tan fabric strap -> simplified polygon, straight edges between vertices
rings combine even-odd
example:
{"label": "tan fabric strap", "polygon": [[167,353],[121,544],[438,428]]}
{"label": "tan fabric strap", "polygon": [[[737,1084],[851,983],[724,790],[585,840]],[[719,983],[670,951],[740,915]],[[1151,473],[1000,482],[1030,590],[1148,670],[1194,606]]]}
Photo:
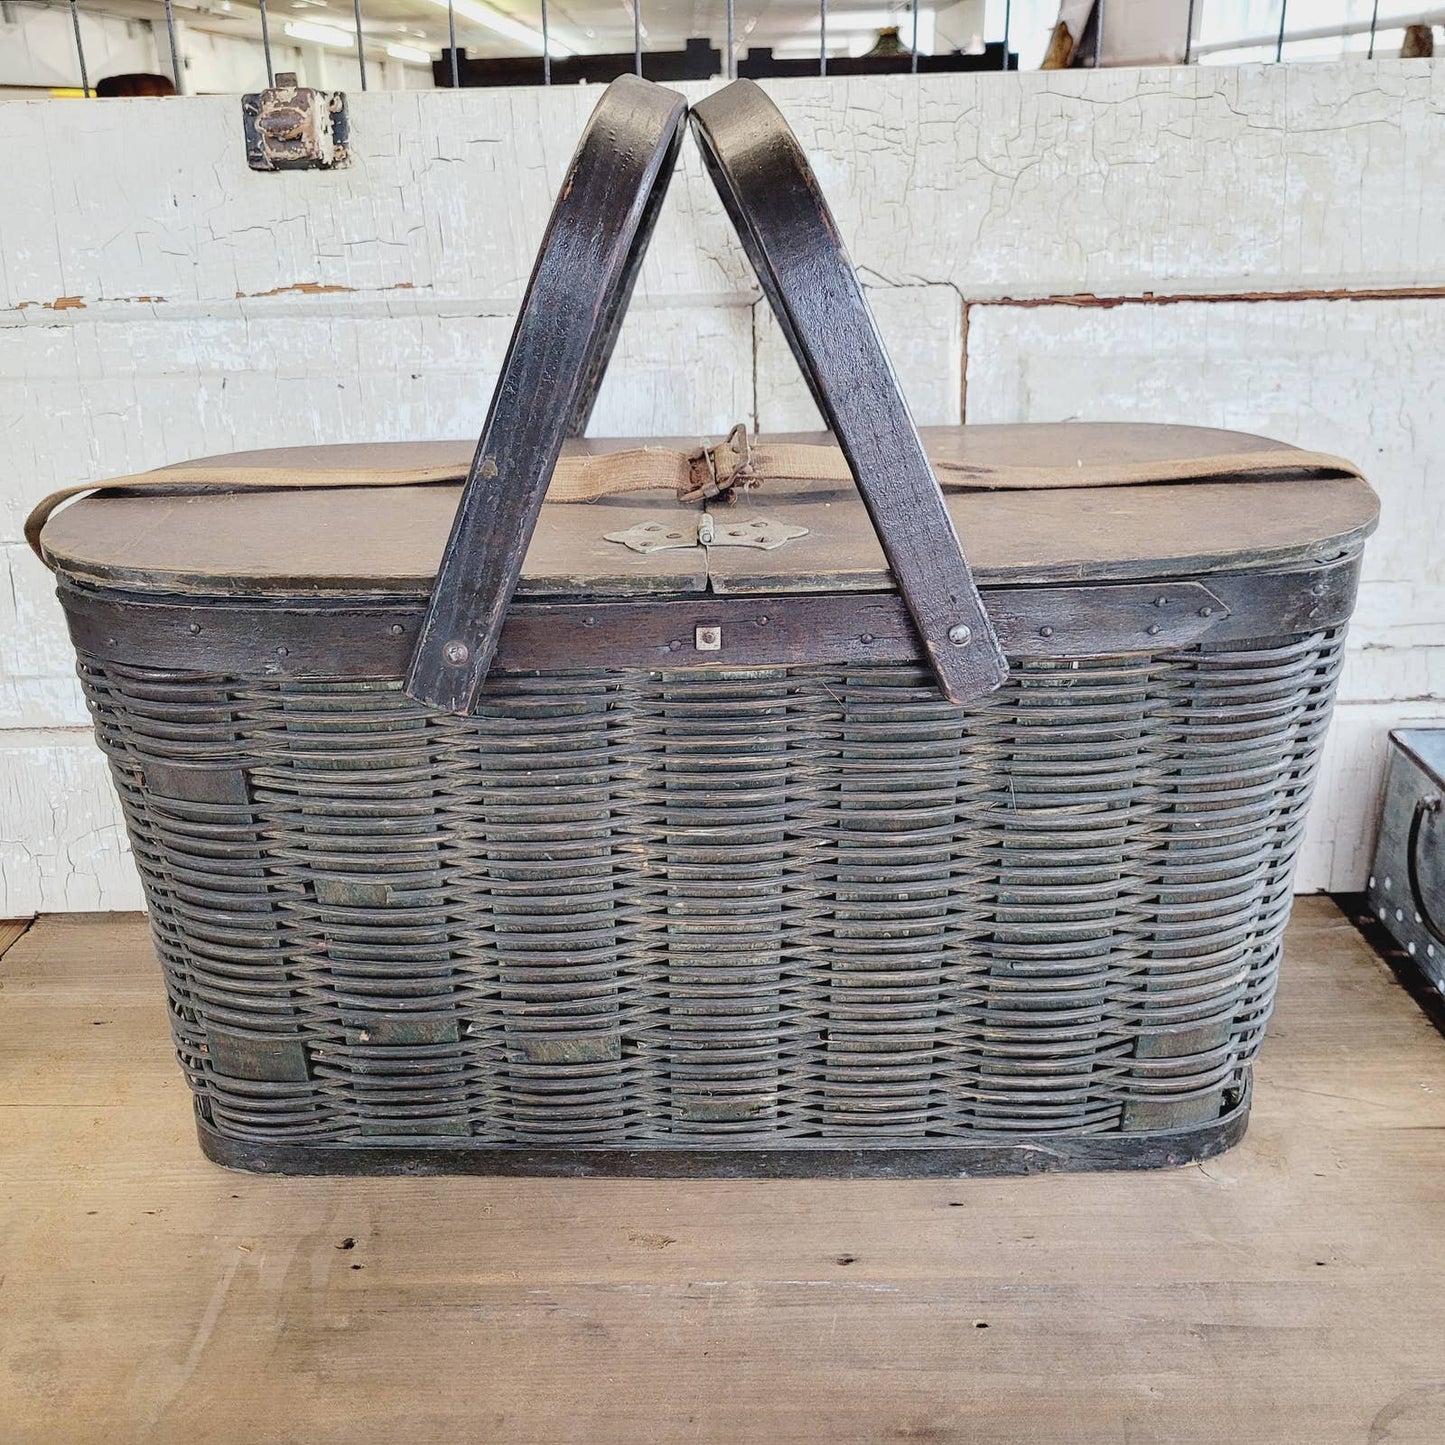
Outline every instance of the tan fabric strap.
{"label": "tan fabric strap", "polygon": [[[677,449],[645,447],[600,454],[564,455],[557,464],[546,496],[550,502],[581,503],[634,492],[668,491],[684,502],[704,500],[729,491],[777,481],[853,482],[848,463],[837,446],[751,440],[739,426],[723,442],[688,453]],[[934,459],[933,466],[942,486],[955,489],[1032,490],[1131,486],[1283,472],[1315,471],[1360,476],[1354,465],[1336,456],[1283,447],[1140,462],[1111,461],[1064,466],[989,466]],[[295,468],[180,466],[63,488],[42,499],[26,519],[25,538],[44,562],[39,536],[48,518],[69,499],[95,491],[182,493],[190,491],[305,490],[340,488],[381,488],[463,482],[469,469],[463,465],[387,469],[317,469],[298,472]]]}

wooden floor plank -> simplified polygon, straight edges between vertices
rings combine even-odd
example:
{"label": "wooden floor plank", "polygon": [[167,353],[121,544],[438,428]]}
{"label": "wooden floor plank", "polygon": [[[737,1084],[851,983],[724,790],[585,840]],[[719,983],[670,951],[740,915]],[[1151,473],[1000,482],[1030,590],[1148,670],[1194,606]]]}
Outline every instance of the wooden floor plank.
{"label": "wooden floor plank", "polygon": [[0,959],[25,933],[29,928],[33,920],[28,919],[16,920],[8,920],[0,919]]}
{"label": "wooden floor plank", "polygon": [[928,1441],[1445,1442],[1445,1042],[1330,903],[1308,898],[1296,910],[1277,1015],[1259,1072],[1254,1117],[1243,1145],[1208,1164],[1163,1173],[945,1182],[735,1182],[262,1179],[220,1171],[196,1152],[185,1088],[169,1052],[159,976],[140,917],[42,918],[0,961],[0,1423],[0,1439],[19,1442],[347,1442]]}

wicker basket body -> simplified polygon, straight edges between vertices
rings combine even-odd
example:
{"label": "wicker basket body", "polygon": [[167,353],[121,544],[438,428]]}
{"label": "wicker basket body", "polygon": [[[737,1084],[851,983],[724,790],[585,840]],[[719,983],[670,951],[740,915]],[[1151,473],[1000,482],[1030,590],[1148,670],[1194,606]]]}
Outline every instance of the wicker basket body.
{"label": "wicker basket body", "polygon": [[932,1173],[1174,1163],[1222,1149],[1244,1129],[1251,1068],[1273,999],[1295,856],[1376,500],[1349,463],[1254,438],[1184,427],[914,428],[839,236],[794,136],[758,88],[736,81],[692,112],[703,156],[833,436],[823,443],[733,433],[704,449],[579,442],[681,138],[683,99],[629,76],[606,92],[563,183],[476,449],[356,447],[234,457],[126,482],[144,495],[42,503],[26,531],[56,571],[92,712],[121,797],[167,981],[174,1037],[211,1156],[261,1169]]}
{"label": "wicker basket body", "polygon": [[177,1049],[204,1124],[226,1139],[254,1145],[371,1145],[446,1138],[497,1147],[929,1146],[996,1132],[1046,1137],[1212,1124],[1239,1104],[1273,998],[1297,841],[1341,656],[1333,631],[1155,656],[1023,664],[988,703],[960,712],[917,667],[862,666],[715,674],[601,671],[492,682],[476,717],[438,715],[380,680],[276,681],[176,674],[82,660],[84,682],[124,806],[166,976]]}
{"label": "wicker basket body", "polygon": [[[318,545],[355,496],[83,501],[48,525],[85,689],[122,801],[165,973],[172,1029],[209,1151],[230,1162],[271,1169],[467,1168],[681,1172],[937,1172],[1173,1162],[1224,1147],[1244,1126],[1250,1073],[1273,999],[1296,853],[1374,502],[1361,482],[1130,489],[1131,507],[1161,510],[1160,537],[1215,522],[1213,572],[1174,557],[1083,585],[1062,585],[1086,530],[1063,522],[1039,575],[993,565],[1017,527],[1016,499],[971,496],[967,522],[1012,668],[1003,688],[966,708],[942,699],[889,592],[822,590],[818,576],[788,576],[788,548],[719,555],[733,598],[684,590],[692,551],[622,555],[666,590],[637,597],[638,578],[586,592],[574,556],[535,564],[475,713],[461,717],[408,699],[400,684],[424,588],[359,592]],[[289,509],[282,532],[307,548],[313,593],[303,601],[278,544],[269,579],[248,575],[228,592],[200,575],[209,540],[258,509]],[[820,550],[846,553],[856,520],[841,489],[754,504],[804,522]],[[839,629],[851,625],[856,660],[786,661]],[[613,524],[595,508],[561,507],[559,527],[585,540]],[[402,506],[436,512],[432,556],[453,501],[428,489]],[[692,650],[693,624],[712,620],[723,640],[720,661]],[[1329,528],[1289,521],[1310,494]],[[846,585],[887,586],[847,563]],[[1267,544],[1252,561],[1237,544],[1257,532]]]}

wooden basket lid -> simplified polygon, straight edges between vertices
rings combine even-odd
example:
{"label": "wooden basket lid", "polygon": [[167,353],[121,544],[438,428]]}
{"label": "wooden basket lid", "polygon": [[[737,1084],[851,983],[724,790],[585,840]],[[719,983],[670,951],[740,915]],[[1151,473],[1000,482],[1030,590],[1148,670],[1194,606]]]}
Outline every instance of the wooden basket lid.
{"label": "wooden basket lid", "polygon": [[[1376,496],[1359,476],[1267,439],[1215,429],[1135,424],[1048,424],[925,428],[922,433],[975,574],[983,585],[1160,577],[1286,565],[1355,547],[1375,527]],[[105,493],[82,498],[48,518],[40,539],[45,558],[66,577],[128,589],[213,595],[426,594],[436,573],[460,492],[457,484],[338,489]],[[850,482],[778,479],[708,503],[719,527],[757,520],[802,533],[773,548],[692,545],[702,508],[664,492],[635,492],[581,504],[547,502],[522,568],[519,594],[562,596],[623,596],[712,590],[731,593],[887,589],[892,581],[863,502]],[[186,465],[219,472],[250,469],[391,471],[467,468],[474,448],[471,442],[361,444],[242,452]],[[608,538],[642,526],[674,534],[681,545],[643,552]],[[641,446],[634,438],[569,444],[572,454],[603,455]],[[1201,473],[1196,480],[1122,485],[1116,479],[1177,471],[1181,462]],[[1280,457],[1267,473],[1247,473],[1241,460],[1268,452]],[[646,445],[689,450],[695,442],[651,439]],[[1052,477],[1044,489],[1031,489],[1029,478]],[[1074,473],[1090,485],[1068,485]]]}

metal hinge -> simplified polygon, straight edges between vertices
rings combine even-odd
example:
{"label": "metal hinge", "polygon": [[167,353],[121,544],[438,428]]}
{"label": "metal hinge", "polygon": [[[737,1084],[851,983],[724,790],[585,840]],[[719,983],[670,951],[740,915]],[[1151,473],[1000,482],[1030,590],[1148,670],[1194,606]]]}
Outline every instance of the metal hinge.
{"label": "metal hinge", "polygon": [[772,550],[808,533],[808,529],[771,519],[749,518],[720,522],[711,514],[703,513],[692,527],[654,522],[640,523],[625,530],[604,534],[604,539],[644,554],[665,550],[684,549],[699,546],[730,546]]}

